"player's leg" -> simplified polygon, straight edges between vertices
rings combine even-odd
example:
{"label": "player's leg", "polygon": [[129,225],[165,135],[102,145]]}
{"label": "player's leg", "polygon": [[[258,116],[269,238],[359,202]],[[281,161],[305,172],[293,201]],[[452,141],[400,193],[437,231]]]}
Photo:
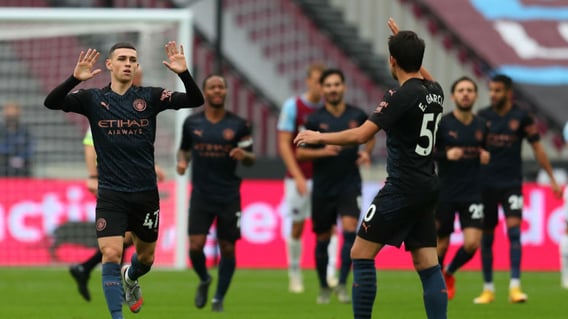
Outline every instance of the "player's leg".
{"label": "player's leg", "polygon": [[[88,289],[88,282],[90,278],[90,275],[93,270],[102,260],[102,252],[98,249],[86,260],[82,263],[78,264],[74,264],[70,266],[69,271],[76,283],[80,294],[86,301],[90,301],[91,299],[90,293]],[[130,232],[126,232],[124,242],[123,253],[125,249],[132,245],[132,240]],[[124,257],[124,252],[121,256]],[[121,262],[122,264],[123,260],[122,258]]]}
{"label": "player's leg", "polygon": [[142,292],[139,283],[138,279],[146,274],[150,271],[153,264],[156,244],[158,236],[160,214],[159,203],[159,195],[157,189],[155,190],[130,194],[129,205],[131,205],[127,230],[131,230],[132,241],[136,251],[131,258],[131,264],[122,266],[122,277],[124,285],[124,293],[125,301],[131,311],[135,313],[139,312],[143,304]]}
{"label": "player's leg", "polygon": [[235,243],[241,236],[240,229],[241,207],[240,198],[230,203],[221,206],[217,219],[217,236],[219,244],[221,257],[219,262],[218,271],[218,277],[217,288],[212,303],[212,310],[216,312],[220,312],[224,311],[223,302],[230,285],[231,281],[236,269],[236,264]]}
{"label": "player's leg", "polygon": [[437,259],[436,247],[424,247],[411,250],[414,266],[421,280],[423,289],[423,300],[428,319],[443,319],[447,318],[447,314],[448,296],[446,292],[446,286],[443,278],[441,269]]}
{"label": "player's leg", "polygon": [[352,306],[354,318],[359,319],[370,319],[372,315],[373,306],[377,291],[377,277],[375,265],[375,257],[386,243],[400,247],[402,241],[401,237],[397,238],[402,221],[398,220],[397,209],[405,205],[405,198],[394,193],[391,187],[386,184],[373,200],[362,219],[357,235],[351,250],[351,256],[353,267]]}
{"label": "player's leg", "polygon": [[143,304],[142,292],[139,283],[138,279],[150,271],[154,261],[154,257],[157,235],[155,239],[151,238],[141,238],[134,234],[133,235],[133,240],[136,251],[132,256],[130,265],[124,265],[122,268],[122,277],[124,285],[125,297],[125,301],[131,311],[135,313],[139,312]]}
{"label": "player's leg", "polygon": [[367,240],[357,235],[351,250],[351,255],[353,266],[352,304],[353,316],[356,319],[371,319],[373,307],[377,291],[377,277],[375,265],[375,257],[385,245]]}
{"label": "player's leg", "polygon": [[[284,183],[285,189],[285,199],[288,210],[288,217],[291,219],[292,225],[290,233],[287,238],[287,250],[289,277],[289,291],[295,293],[300,293],[304,291],[303,281],[301,272],[302,242],[302,236],[305,220],[310,216],[310,193],[302,197],[297,191],[294,180],[287,178]],[[311,191],[311,181],[308,181],[308,187]]]}
{"label": "player's leg", "polygon": [[454,230],[455,207],[451,203],[445,202],[439,202],[436,209],[435,214],[435,219],[437,234],[437,254],[439,263],[442,269],[444,269],[444,261],[450,241],[450,236]]}
{"label": "player's leg", "polygon": [[438,192],[434,191],[429,194],[416,194],[411,206],[406,209],[409,213],[403,215],[414,217],[414,221],[410,219],[411,225],[408,234],[404,240],[406,250],[411,252],[414,266],[420,278],[423,289],[423,301],[428,319],[443,319],[447,318],[448,295],[446,286],[438,259],[436,250],[437,240],[435,218],[435,211],[437,199]]}
{"label": "player's leg", "polygon": [[506,220],[507,232],[509,243],[510,266],[511,266],[510,274],[509,297],[509,301],[513,303],[520,303],[525,302],[528,298],[526,294],[521,291],[521,263],[522,255],[521,232],[523,202],[523,198],[521,188],[516,188],[507,192],[506,199],[503,203],[503,207]]}
{"label": "player's leg", "polygon": [[329,304],[331,297],[331,289],[328,284],[327,279],[327,270],[329,262],[329,257],[328,248],[330,241],[332,229],[335,224],[337,217],[336,208],[337,202],[335,198],[323,197],[312,197],[311,208],[312,230],[315,234],[316,242],[315,241],[314,257],[316,266],[316,270],[319,286],[319,293],[316,302],[319,304]]}
{"label": "player's leg", "polygon": [[98,248],[89,258],[82,263],[78,264],[73,264],[69,267],[69,271],[71,275],[75,281],[77,285],[78,290],[80,294],[86,301],[90,301],[91,299],[90,293],[88,289],[88,283],[92,270],[101,262],[102,258],[102,254]]}
{"label": "player's leg", "polygon": [[329,260],[327,268],[327,282],[330,287],[336,287],[338,283],[337,274],[338,260],[337,255],[338,257],[338,231],[342,231],[338,227],[334,226],[331,232],[330,242],[328,246],[328,252]]}
{"label": "player's leg", "polygon": [[123,319],[122,308],[123,288],[121,276],[121,267],[120,263],[123,252],[123,236],[128,226],[128,217],[126,204],[129,201],[123,193],[100,189],[98,194],[96,210],[96,230],[99,249],[102,253],[102,286],[108,308],[112,319]]}
{"label": "player's leg", "polygon": [[493,281],[493,252],[494,230],[498,222],[498,206],[502,196],[502,192],[491,189],[486,189],[482,191],[482,200],[484,208],[484,213],[481,246],[481,256],[483,280],[484,280],[483,290],[480,296],[477,297],[472,301],[476,304],[487,304],[492,302],[495,297],[495,287]]}
{"label": "player's leg", "polygon": [[444,277],[448,291],[448,297],[451,301],[455,295],[455,279],[454,274],[464,265],[472,259],[481,242],[483,217],[483,205],[479,202],[474,203],[468,203],[460,205],[457,207],[460,219],[460,224],[462,228],[463,236],[463,245],[459,248],[449,264],[444,270],[443,268]]}
{"label": "player's leg", "polygon": [[98,238],[99,247],[103,254],[102,261],[102,285],[108,309],[112,319],[123,319],[122,308],[123,288],[121,274],[121,267],[120,263],[123,245],[122,246],[123,240],[122,236],[107,236]]}
{"label": "player's leg", "polygon": [[343,243],[340,250],[341,262],[340,272],[338,286],[336,287],[336,291],[339,301],[343,303],[351,303],[351,298],[347,290],[347,279],[350,273],[352,265],[351,250],[355,240],[358,223],[361,210],[360,205],[361,198],[358,194],[357,196],[350,196],[339,198],[338,208],[341,224],[343,239]]}
{"label": "player's leg", "polygon": [[200,281],[196,290],[196,294],[194,299],[194,303],[197,308],[202,308],[206,305],[208,297],[208,289],[213,279],[207,271],[206,260],[204,250],[207,238],[207,235],[215,217],[214,212],[210,210],[212,204],[205,201],[197,196],[191,196],[190,203],[188,224],[189,248],[189,257],[194,271],[197,275]]}

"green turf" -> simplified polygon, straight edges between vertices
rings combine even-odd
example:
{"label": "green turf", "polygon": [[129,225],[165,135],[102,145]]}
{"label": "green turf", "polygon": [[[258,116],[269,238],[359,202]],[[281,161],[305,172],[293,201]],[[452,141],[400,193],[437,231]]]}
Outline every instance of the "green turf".
{"label": "green turf", "polygon": [[[305,294],[295,295],[287,292],[287,271],[247,270],[238,270],[225,301],[225,313],[211,313],[210,304],[200,311],[193,306],[193,299],[196,286],[196,277],[191,271],[168,271],[156,269],[140,280],[146,302],[140,314],[132,314],[124,307],[125,318],[163,318],[174,319],[200,318],[261,319],[282,318],[303,319],[324,318],[351,318],[351,306],[338,303],[335,298],[330,305],[316,305],[317,286],[314,271],[305,271],[306,289]],[[41,318],[46,319],[93,319],[109,318],[100,283],[100,271],[95,272],[90,283],[90,289],[93,300],[89,303],[83,301],[76,291],[74,283],[65,268],[0,268],[0,318],[13,319]],[[457,274],[457,297],[449,303],[449,318],[470,319],[487,319],[492,318],[507,319],[568,318],[568,291],[560,289],[558,273],[523,273],[523,286],[530,299],[526,304],[508,304],[507,299],[508,274],[496,272],[497,300],[491,305],[473,305],[472,300],[481,290],[481,275],[477,272],[462,272]],[[426,318],[422,303],[420,282],[415,272],[391,271],[378,271],[378,291],[373,318],[389,318],[411,319]]]}

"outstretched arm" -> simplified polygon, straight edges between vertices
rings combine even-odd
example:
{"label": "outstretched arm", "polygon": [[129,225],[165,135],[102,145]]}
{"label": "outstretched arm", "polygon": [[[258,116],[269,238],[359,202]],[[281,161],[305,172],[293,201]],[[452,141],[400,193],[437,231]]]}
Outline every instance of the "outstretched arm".
{"label": "outstretched arm", "polygon": [[338,132],[322,133],[316,131],[306,130],[299,133],[294,140],[294,143],[298,145],[307,144],[320,144],[343,145],[362,144],[368,142],[380,129],[376,124],[368,120],[358,127]]}

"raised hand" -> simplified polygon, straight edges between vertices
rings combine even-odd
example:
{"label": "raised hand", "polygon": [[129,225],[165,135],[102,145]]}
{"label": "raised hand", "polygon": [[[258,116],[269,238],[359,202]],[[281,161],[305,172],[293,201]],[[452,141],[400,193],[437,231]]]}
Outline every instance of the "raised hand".
{"label": "raised hand", "polygon": [[387,22],[388,26],[394,36],[395,35],[400,31],[400,29],[393,18],[389,18]]}
{"label": "raised hand", "polygon": [[187,66],[186,59],[184,53],[183,45],[180,45],[179,50],[178,49],[175,41],[169,41],[165,46],[165,50],[168,57],[168,61],[161,62],[169,69],[178,74],[182,73],[188,69]]}
{"label": "raised hand", "polygon": [[98,59],[101,53],[96,50],[89,48],[87,52],[81,51],[79,58],[73,72],[73,76],[80,81],[84,81],[88,80],[92,78],[101,72],[101,69],[97,69],[93,70],[93,68]]}

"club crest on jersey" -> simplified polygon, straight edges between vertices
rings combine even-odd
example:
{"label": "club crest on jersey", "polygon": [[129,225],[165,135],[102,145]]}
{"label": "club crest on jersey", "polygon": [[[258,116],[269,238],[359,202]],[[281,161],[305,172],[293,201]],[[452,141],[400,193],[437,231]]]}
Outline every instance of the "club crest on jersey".
{"label": "club crest on jersey", "polygon": [[483,139],[483,132],[480,130],[476,130],[475,133],[475,139],[478,141],[482,141]]}
{"label": "club crest on jersey", "polygon": [[235,134],[233,130],[229,128],[223,130],[223,137],[225,140],[229,140],[229,141],[233,139]]}
{"label": "club crest on jersey", "polygon": [[511,119],[508,124],[510,129],[513,131],[516,131],[519,127],[520,124],[518,120],[514,119]]}
{"label": "club crest on jersey", "polygon": [[102,231],[106,228],[107,224],[107,223],[106,219],[102,218],[98,218],[96,222],[96,230],[98,231]]}
{"label": "club crest on jersey", "polygon": [[357,121],[353,120],[350,120],[348,123],[348,127],[350,128],[354,128],[358,127],[358,125]]}
{"label": "club crest on jersey", "polygon": [[137,111],[141,112],[145,110],[147,106],[146,101],[142,99],[136,99],[133,103],[133,108]]}

